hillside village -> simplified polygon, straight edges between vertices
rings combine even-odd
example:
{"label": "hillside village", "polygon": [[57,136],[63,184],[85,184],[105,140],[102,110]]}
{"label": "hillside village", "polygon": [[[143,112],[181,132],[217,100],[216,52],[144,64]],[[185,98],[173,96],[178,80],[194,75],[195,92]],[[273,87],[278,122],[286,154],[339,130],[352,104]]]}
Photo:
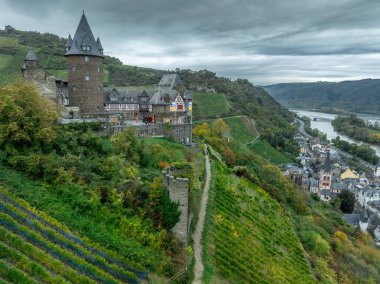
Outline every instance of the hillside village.
{"label": "hillside village", "polygon": [[302,168],[290,165],[285,167],[285,174],[295,183],[319,198],[323,201],[328,203],[334,201],[343,190],[352,193],[355,199],[355,206],[353,212],[349,214],[343,214],[346,221],[355,227],[363,231],[368,231],[375,239],[380,247],[380,160],[374,168],[373,172],[368,173],[362,172],[356,172],[351,169],[347,163],[343,161],[338,151],[328,142],[322,141],[318,138],[313,137],[299,133],[295,138],[300,148],[300,155],[299,157]]}

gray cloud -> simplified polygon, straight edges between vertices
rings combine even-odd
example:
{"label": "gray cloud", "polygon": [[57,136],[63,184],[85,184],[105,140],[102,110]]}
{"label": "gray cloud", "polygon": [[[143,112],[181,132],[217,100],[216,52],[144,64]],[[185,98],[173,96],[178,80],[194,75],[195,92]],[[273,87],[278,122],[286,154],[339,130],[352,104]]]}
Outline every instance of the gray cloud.
{"label": "gray cloud", "polygon": [[127,64],[166,69],[182,68],[209,69],[221,75],[234,78],[241,77],[250,79],[253,83],[262,84],[291,81],[334,80],[356,79],[370,77],[380,77],[380,33],[380,6],[377,0],[268,0],[264,1],[254,0],[149,0],[112,0],[108,1],[98,0],[91,1],[79,0],[54,1],[44,0],[0,0],[0,25],[10,24],[19,29],[54,33],[64,37],[74,33],[83,9],[84,9],[95,36],[100,36],[105,50],[110,55],[119,57]]}

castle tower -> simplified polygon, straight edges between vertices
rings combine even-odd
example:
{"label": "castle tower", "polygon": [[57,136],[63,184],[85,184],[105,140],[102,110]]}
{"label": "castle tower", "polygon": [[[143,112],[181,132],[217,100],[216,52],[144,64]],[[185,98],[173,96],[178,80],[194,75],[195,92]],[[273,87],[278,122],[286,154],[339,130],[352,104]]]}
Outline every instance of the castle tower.
{"label": "castle tower", "polygon": [[102,93],[103,87],[103,48],[99,39],[95,40],[93,34],[85,16],[83,13],[75,34],[72,39],[70,34],[67,43],[65,56],[67,60],[68,72],[68,93],[70,100],[70,106],[76,106],[80,108],[81,113],[93,113],[103,111],[103,97]]}
{"label": "castle tower", "polygon": [[329,190],[331,190],[332,180],[331,163],[330,156],[330,152],[328,152],[327,155],[324,165],[320,172],[319,189],[320,190],[324,189]]}
{"label": "castle tower", "polygon": [[21,70],[22,70],[24,80],[25,80],[31,83],[38,82],[44,82],[46,78],[45,73],[42,67],[39,66],[38,58],[35,54],[32,49],[29,49],[26,56],[24,60],[24,65],[23,65]]}

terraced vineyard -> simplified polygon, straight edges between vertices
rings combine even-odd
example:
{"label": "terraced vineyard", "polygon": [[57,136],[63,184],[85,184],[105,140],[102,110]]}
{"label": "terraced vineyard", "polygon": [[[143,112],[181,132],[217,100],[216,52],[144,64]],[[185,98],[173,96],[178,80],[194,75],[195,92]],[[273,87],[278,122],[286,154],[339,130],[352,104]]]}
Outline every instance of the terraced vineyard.
{"label": "terraced vineyard", "polygon": [[204,283],[218,283],[226,280],[233,283],[315,283],[310,271],[308,264],[305,260],[302,247],[293,229],[292,223],[281,208],[266,192],[244,179],[240,179],[233,175],[229,174],[221,166],[217,166],[213,174],[215,178],[210,194],[210,199],[206,221],[205,235],[203,242],[206,248],[204,258],[205,266]]}
{"label": "terraced vineyard", "polygon": [[201,93],[191,92],[191,95],[193,99],[194,120],[205,118],[213,118],[218,115],[227,114],[230,108],[229,103],[224,94]]}
{"label": "terraced vineyard", "polygon": [[291,159],[287,157],[281,152],[271,146],[268,142],[264,140],[260,140],[251,145],[249,145],[249,149],[250,149],[261,156],[266,159],[270,162],[277,165],[287,163],[291,163],[292,161]]}
{"label": "terraced vineyard", "polygon": [[250,142],[256,138],[258,134],[256,130],[252,124],[251,128],[247,128],[250,122],[246,120],[248,119],[247,118],[241,117],[232,117],[230,118],[225,118],[224,120],[230,128],[231,129],[231,133],[230,133],[233,139],[237,142],[241,144],[246,144]]}
{"label": "terraced vineyard", "polygon": [[0,186],[0,283],[99,283],[136,283],[148,275],[141,267],[132,267],[118,257],[114,252],[103,249],[98,245],[89,242],[73,234],[64,226],[55,220],[42,213],[38,212],[27,203],[10,195],[5,188]]}

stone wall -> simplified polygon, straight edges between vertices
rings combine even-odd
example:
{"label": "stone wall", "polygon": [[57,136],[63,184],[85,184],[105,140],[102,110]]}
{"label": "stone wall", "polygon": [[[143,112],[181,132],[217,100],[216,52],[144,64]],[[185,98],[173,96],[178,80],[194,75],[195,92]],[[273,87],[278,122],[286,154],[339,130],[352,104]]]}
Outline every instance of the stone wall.
{"label": "stone wall", "polygon": [[186,178],[177,178],[172,175],[171,167],[169,167],[163,171],[164,179],[164,185],[169,194],[169,197],[171,201],[179,204],[179,209],[181,213],[180,218],[177,224],[173,227],[172,231],[178,238],[183,244],[187,244],[188,238],[188,227],[189,219],[188,215],[189,211],[189,180]]}
{"label": "stone wall", "polygon": [[70,106],[79,107],[82,113],[89,113],[102,112],[104,108],[102,91],[103,87],[103,57],[73,55],[71,56],[67,56],[68,74],[68,92],[70,99]]}
{"label": "stone wall", "polygon": [[58,103],[58,93],[54,77],[47,77],[45,70],[36,63],[32,66],[29,62],[23,72],[23,77],[25,81],[30,83],[34,85],[39,93],[44,97],[52,100],[53,102]]}
{"label": "stone wall", "polygon": [[109,135],[115,134],[132,125],[135,129],[137,136],[163,136],[168,138],[174,141],[174,142],[188,145],[192,143],[192,124],[188,123],[173,125],[157,123],[157,124],[130,125],[121,125],[111,126],[109,130]]}

